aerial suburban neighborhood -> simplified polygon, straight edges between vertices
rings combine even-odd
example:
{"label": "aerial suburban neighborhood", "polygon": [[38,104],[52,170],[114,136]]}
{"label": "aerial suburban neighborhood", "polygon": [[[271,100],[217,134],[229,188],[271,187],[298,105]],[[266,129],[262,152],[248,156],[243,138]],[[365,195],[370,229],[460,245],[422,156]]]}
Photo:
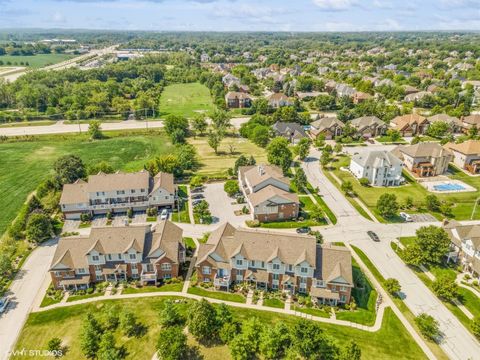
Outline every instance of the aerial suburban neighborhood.
{"label": "aerial suburban neighborhood", "polygon": [[0,360],[40,358],[117,360],[128,359],[181,360],[185,359],[406,360],[429,359],[480,360],[480,3],[475,0],[414,2],[307,0],[254,2],[250,0],[171,1],[95,0],[84,1],[30,0],[23,4],[0,1],[0,215]]}

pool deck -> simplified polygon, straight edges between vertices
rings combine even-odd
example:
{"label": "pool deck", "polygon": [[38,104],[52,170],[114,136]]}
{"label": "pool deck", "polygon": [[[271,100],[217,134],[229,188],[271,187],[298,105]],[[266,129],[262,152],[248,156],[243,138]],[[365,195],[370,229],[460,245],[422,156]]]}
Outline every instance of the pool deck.
{"label": "pool deck", "polygon": [[[438,193],[442,194],[451,193],[474,192],[478,190],[475,188],[459,180],[445,180],[427,181],[428,180],[421,182],[421,185],[427,189],[427,191],[434,193]],[[440,185],[457,185],[462,187],[462,189],[442,190],[438,190],[434,187]]]}

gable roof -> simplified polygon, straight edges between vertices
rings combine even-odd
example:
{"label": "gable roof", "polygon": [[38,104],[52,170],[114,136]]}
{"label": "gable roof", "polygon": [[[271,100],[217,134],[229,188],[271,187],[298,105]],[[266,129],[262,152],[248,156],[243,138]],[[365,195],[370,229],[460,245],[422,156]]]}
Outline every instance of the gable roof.
{"label": "gable roof", "polygon": [[395,128],[399,129],[400,130],[404,128],[408,125],[413,125],[414,123],[419,124],[423,123],[426,119],[426,118],[420,115],[411,113],[413,114],[401,115],[403,116],[398,116],[391,120],[391,124],[393,124]]}
{"label": "gable roof", "polygon": [[377,168],[385,166],[402,166],[402,161],[390,152],[384,151],[372,151],[360,153],[352,156],[352,161],[358,164],[363,167],[369,166],[373,168]]}
{"label": "gable roof", "polygon": [[299,199],[297,194],[288,192],[278,188],[272,185],[269,185],[256,192],[249,194],[248,197],[252,205],[256,206],[267,201],[274,202],[274,197],[279,197],[289,202],[295,203],[299,204]]}
{"label": "gable roof", "polygon": [[306,137],[307,135],[305,131],[304,126],[300,124],[291,122],[285,122],[277,121],[272,127],[274,130],[281,134],[292,133],[297,134],[303,137]]}
{"label": "gable roof", "polygon": [[480,154],[480,140],[468,140],[462,143],[448,143],[444,145],[445,149],[456,151],[466,155],[475,155]]}
{"label": "gable roof", "polygon": [[273,178],[287,185],[291,184],[290,183],[289,179],[284,176],[281,168],[277,166],[273,165],[267,165],[261,164],[259,165],[239,167],[241,177],[247,180],[249,184],[253,187],[271,178]]}
{"label": "gable roof", "polygon": [[349,124],[357,129],[361,130],[362,129],[368,126],[381,126],[386,124],[376,116],[364,116],[362,117],[356,118],[350,121]]}
{"label": "gable roof", "polygon": [[450,156],[454,155],[448,150],[442,147],[440,144],[432,142],[426,142],[424,143],[420,143],[413,145],[400,145],[393,149],[392,153],[401,159],[403,153],[411,157],[433,157]]}
{"label": "gable roof", "polygon": [[84,203],[88,203],[89,199],[88,198],[87,183],[79,178],[75,183],[71,184],[64,184],[61,196],[59,203],[62,204],[71,204]]}
{"label": "gable roof", "polygon": [[174,178],[173,174],[168,173],[164,172],[160,172],[155,175],[153,179],[153,183],[152,192],[160,188],[164,189],[170,193],[170,194],[174,194],[175,192]]}
{"label": "gable roof", "polygon": [[337,126],[342,128],[346,125],[342,122],[336,118],[332,117],[325,117],[319,119],[315,121],[310,124],[313,130],[319,132],[320,132],[326,129],[328,129],[334,126]]}
{"label": "gable roof", "polygon": [[329,242],[321,246],[317,246],[316,251],[316,265],[314,275],[317,278],[323,279],[328,282],[331,282],[340,278],[344,279],[346,283],[344,284],[353,286],[353,278],[352,271],[351,254],[349,249],[345,247],[331,245]]}
{"label": "gable roof", "polygon": [[437,114],[427,118],[431,123],[438,122],[444,122],[451,125],[456,125],[460,126],[461,124],[460,120],[458,118],[451,116],[450,116],[447,114]]}
{"label": "gable roof", "polygon": [[142,189],[140,188],[149,189],[150,175],[145,169],[138,172],[128,173],[119,172],[112,174],[106,174],[101,172],[96,175],[90,175],[88,179],[87,191],[91,193],[99,191],[110,191],[128,189]]}

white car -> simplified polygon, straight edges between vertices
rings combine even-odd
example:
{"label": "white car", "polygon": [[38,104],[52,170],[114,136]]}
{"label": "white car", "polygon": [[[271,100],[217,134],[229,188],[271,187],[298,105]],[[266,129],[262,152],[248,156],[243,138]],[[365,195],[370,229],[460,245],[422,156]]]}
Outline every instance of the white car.
{"label": "white car", "polygon": [[168,211],[167,209],[163,209],[160,216],[160,220],[167,220],[168,218]]}
{"label": "white car", "polygon": [[413,222],[413,221],[412,217],[408,214],[404,212],[400,212],[399,215],[403,218],[405,222]]}
{"label": "white car", "polygon": [[0,298],[0,314],[4,312],[5,312],[6,309],[10,301],[8,297],[2,297],[4,298]]}

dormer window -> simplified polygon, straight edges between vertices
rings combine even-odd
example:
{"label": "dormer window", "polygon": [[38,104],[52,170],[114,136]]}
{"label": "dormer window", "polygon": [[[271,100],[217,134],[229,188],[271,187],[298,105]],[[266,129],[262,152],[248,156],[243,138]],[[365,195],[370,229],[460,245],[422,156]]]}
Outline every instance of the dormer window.
{"label": "dormer window", "polygon": [[93,255],[92,258],[93,261],[99,261],[99,256],[95,255]]}
{"label": "dormer window", "polygon": [[243,264],[243,260],[241,259],[237,259],[236,262],[237,267],[238,266],[242,266]]}
{"label": "dormer window", "polygon": [[308,268],[306,267],[301,267],[300,271],[302,272],[300,273],[307,273],[308,272]]}
{"label": "dormer window", "polygon": [[272,266],[273,270],[280,270],[280,264],[276,263],[273,263]]}
{"label": "dormer window", "polygon": [[136,254],[130,254],[129,256],[130,260],[135,260],[136,258]]}

